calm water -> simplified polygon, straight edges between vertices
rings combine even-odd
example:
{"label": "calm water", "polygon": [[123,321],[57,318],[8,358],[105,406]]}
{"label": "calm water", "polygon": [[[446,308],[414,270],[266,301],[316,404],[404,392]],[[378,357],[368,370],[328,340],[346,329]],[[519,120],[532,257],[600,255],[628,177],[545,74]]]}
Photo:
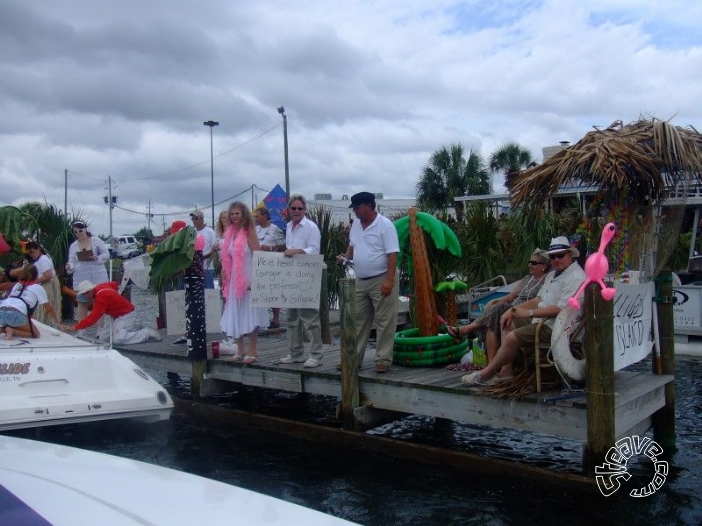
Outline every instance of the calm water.
{"label": "calm water", "polygon": [[[628,496],[628,485],[611,498],[517,480],[485,476],[465,470],[457,471],[450,466],[439,467],[367,453],[360,453],[250,429],[224,429],[198,425],[180,414],[165,422],[150,426],[109,422],[16,432],[11,434],[118,455],[166,466],[216,479],[320,510],[366,525],[473,524],[477,525],[558,524],[626,523],[632,525],[702,524],[702,501],[699,492],[702,464],[700,397],[702,389],[702,360],[679,357],[676,363],[677,424],[677,451],[670,457],[670,473],[664,487],[650,498],[636,499]],[[483,428],[458,423],[437,427],[433,418],[411,417],[374,431],[388,437],[468,451],[495,458],[503,458],[563,472],[579,472],[581,443],[550,437]],[[244,389],[214,403],[325,424],[333,420],[335,399]],[[633,487],[641,487],[651,479],[649,466],[629,464]],[[188,396],[184,382],[168,386],[175,395]]]}

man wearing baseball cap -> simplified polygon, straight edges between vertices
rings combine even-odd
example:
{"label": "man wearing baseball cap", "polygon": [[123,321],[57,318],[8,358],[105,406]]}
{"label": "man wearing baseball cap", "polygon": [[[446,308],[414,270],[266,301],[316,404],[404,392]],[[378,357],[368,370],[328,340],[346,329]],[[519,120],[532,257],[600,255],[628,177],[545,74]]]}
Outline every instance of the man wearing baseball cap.
{"label": "man wearing baseball cap", "polygon": [[213,248],[216,241],[216,232],[205,224],[204,213],[197,209],[190,213],[190,216],[194,226],[197,231],[197,235],[204,237],[203,258],[203,264],[205,272],[205,276],[204,285],[206,289],[214,289],[214,268],[212,259],[213,253]]}
{"label": "man wearing baseball cap", "polygon": [[352,196],[350,206],[358,220],[353,222],[349,234],[349,244],[345,253],[337,256],[339,262],[352,260],[355,274],[355,301],[358,336],[357,341],[357,352],[359,356],[359,364],[362,363],[373,323],[376,327],[377,339],[375,362],[375,373],[385,373],[389,370],[392,359],[395,333],[397,326],[397,302],[399,286],[399,279],[396,270],[397,255],[400,251],[397,232],[392,222],[377,212],[374,193],[360,192]]}
{"label": "man wearing baseball cap", "polygon": [[[76,290],[78,294],[83,294],[88,300],[91,305],[90,313],[82,320],[73,326],[60,324],[59,329],[66,331],[75,331],[84,329],[93,325],[105,314],[113,318],[114,322],[113,344],[130,344],[143,343],[150,340],[161,341],[161,335],[153,328],[142,328],[136,317],[134,305],[119,293],[117,282],[112,281],[96,285],[86,280],[80,282]],[[103,324],[98,330],[97,338],[103,342],[109,341],[110,335],[110,329],[109,324]]]}

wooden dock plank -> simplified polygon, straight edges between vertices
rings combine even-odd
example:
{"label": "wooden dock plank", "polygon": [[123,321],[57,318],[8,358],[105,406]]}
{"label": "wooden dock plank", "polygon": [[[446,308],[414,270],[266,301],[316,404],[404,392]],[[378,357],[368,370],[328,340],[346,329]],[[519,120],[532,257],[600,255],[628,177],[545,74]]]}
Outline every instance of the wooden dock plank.
{"label": "wooden dock plank", "polygon": [[[459,380],[466,372],[448,370],[442,367],[432,368],[403,367],[393,364],[388,374],[377,374],[374,369],[374,352],[368,349],[359,372],[361,402],[379,409],[449,419],[474,424],[508,428],[586,440],[586,406],[584,397],[545,403],[558,392],[533,394],[520,401],[496,399],[482,395],[480,390],[466,388]],[[208,362],[208,378],[216,381],[295,392],[337,397],[341,395],[340,372],[335,368],[340,361],[340,345],[324,345],[323,366],[307,370],[300,364],[278,364],[279,359],[289,353],[284,332],[261,336],[258,341],[259,357],[255,363],[245,366],[226,357]],[[615,373],[617,435],[646,427],[650,424],[650,417],[664,402],[664,385],[672,380],[672,376],[656,376],[645,373],[624,371]],[[143,367],[172,372],[189,376],[192,372],[190,361],[185,355],[185,345],[172,345],[168,342],[150,342],[146,344],[119,347],[120,351]]]}

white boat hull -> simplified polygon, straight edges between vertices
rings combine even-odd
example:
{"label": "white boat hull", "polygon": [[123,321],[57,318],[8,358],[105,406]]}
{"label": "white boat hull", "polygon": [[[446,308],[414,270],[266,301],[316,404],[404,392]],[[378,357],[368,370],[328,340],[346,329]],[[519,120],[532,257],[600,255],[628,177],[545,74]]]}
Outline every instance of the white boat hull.
{"label": "white boat hull", "polygon": [[38,323],[42,337],[35,339],[0,339],[0,430],[4,430],[111,419],[133,418],[148,422],[153,422],[169,418],[174,403],[163,387],[131,361],[114,350],[79,339]]}
{"label": "white boat hull", "polygon": [[348,521],[275,498],[213,480],[142,462],[63,446],[10,437],[0,436],[0,502],[5,503],[0,509],[0,524],[50,524],[54,526],[74,526],[80,524],[93,524],[103,526],[142,526],[146,525],[183,526],[195,524],[212,525],[321,525],[336,526],[353,524]]}

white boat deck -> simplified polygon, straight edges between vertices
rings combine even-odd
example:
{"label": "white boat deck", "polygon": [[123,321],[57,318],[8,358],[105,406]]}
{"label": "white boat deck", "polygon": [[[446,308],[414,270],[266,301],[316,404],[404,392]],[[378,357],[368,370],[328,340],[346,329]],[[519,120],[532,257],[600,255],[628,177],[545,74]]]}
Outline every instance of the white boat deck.
{"label": "white boat deck", "polygon": [[0,430],[120,418],[136,418],[148,422],[169,419],[173,404],[165,389],[130,360],[113,349],[68,335],[37,322],[41,334],[40,338],[26,338],[0,339]]}

